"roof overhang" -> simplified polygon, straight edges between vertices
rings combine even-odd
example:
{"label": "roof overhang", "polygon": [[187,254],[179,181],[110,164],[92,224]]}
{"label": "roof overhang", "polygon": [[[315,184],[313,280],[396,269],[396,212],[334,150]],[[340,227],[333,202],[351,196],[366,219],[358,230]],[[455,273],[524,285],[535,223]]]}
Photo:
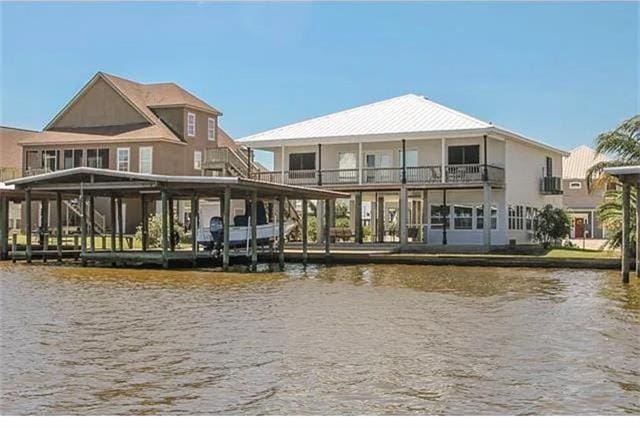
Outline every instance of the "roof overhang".
{"label": "roof overhang", "polygon": [[222,112],[212,109],[208,109],[196,106],[186,103],[180,103],[176,104],[165,104],[147,105],[151,109],[175,108],[181,108],[199,111],[217,116],[223,116]]}
{"label": "roof overhang", "polygon": [[630,182],[636,182],[640,181],[640,165],[634,165],[632,166],[609,167],[602,170],[607,174],[612,175],[618,178],[623,181]]}
{"label": "roof overhang", "polygon": [[181,145],[187,145],[188,143],[178,140],[174,140],[166,138],[148,137],[150,138],[121,138],[115,137],[117,138],[95,139],[84,139],[80,138],[75,140],[60,141],[54,140],[47,140],[33,141],[25,140],[18,142],[18,145],[23,146],[57,145],[63,146],[65,145],[88,144],[104,144],[127,143],[142,143],[163,142]]}
{"label": "roof overhang", "polygon": [[15,190],[28,190],[51,192],[61,192],[67,194],[78,194],[83,191],[96,196],[118,195],[134,197],[143,194],[160,194],[164,189],[174,197],[222,197],[226,189],[230,189],[232,198],[245,199],[255,192],[259,198],[269,198],[286,197],[292,199],[326,199],[347,198],[349,194],[328,190],[273,183],[238,177],[178,176],[136,173],[85,167],[80,167],[10,180],[6,184],[15,186]]}
{"label": "roof overhang", "polygon": [[501,139],[513,139],[539,148],[557,153],[563,156],[569,156],[568,152],[556,148],[539,142],[535,140],[499,127],[489,127],[472,129],[437,131],[376,134],[345,135],[339,136],[324,136],[296,139],[281,139],[252,141],[245,138],[238,139],[237,142],[253,149],[266,149],[279,148],[283,146],[301,146],[319,144],[337,144],[372,143],[407,140],[406,141],[431,139],[454,138],[464,138],[488,136]]}

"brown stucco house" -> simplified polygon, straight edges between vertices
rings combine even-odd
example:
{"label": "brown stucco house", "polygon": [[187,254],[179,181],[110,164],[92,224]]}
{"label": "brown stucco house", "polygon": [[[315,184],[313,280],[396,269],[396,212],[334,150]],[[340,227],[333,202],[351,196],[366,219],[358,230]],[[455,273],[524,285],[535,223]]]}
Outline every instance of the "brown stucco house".
{"label": "brown stucco house", "polygon": [[[173,175],[203,175],[205,159],[208,150],[224,147],[234,151],[238,149],[233,140],[219,126],[220,111],[174,83],[161,83],[143,84],[105,73],[99,71],[62,109],[44,128],[42,132],[28,133],[16,143],[22,148],[21,164],[23,176],[82,166],[86,166],[134,172]],[[135,200],[124,201],[123,225],[126,233],[133,233],[141,218],[140,202]],[[96,209],[102,224],[110,225],[108,200],[96,200]],[[179,209],[178,218],[182,218],[184,210]],[[52,208],[48,213],[56,213]]]}

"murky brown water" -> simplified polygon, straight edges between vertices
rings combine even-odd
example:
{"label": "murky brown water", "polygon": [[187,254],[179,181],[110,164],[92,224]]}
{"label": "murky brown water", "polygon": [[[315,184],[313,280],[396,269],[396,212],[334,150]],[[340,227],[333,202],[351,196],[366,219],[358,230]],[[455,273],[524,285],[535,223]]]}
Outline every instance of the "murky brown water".
{"label": "murky brown water", "polygon": [[621,287],[617,272],[408,266],[289,267],[287,272],[255,274],[30,266],[0,263],[1,295],[1,408],[2,414],[611,414],[640,413],[640,284]]}

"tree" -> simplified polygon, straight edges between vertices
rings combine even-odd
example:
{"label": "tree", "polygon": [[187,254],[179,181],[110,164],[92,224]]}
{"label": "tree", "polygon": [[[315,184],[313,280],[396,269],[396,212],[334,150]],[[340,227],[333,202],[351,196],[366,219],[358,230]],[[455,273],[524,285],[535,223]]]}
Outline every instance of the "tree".
{"label": "tree", "polygon": [[[148,243],[149,247],[160,247],[162,238],[162,219],[161,215],[156,215],[154,214],[149,216],[148,227]],[[174,232],[178,234],[176,243],[180,242],[184,237],[184,231],[182,225],[174,217]],[[137,227],[135,236],[136,240],[142,242],[142,226],[140,223]]]}
{"label": "tree", "polygon": [[[622,240],[622,191],[618,189],[614,190],[608,190],[605,194],[605,201],[597,207],[597,215],[600,221],[605,227],[607,231],[608,237],[606,245],[611,248],[617,248],[621,246]],[[630,203],[631,207],[636,207],[637,190],[632,185],[630,193]],[[633,208],[630,213],[630,230],[635,230],[636,224],[636,217],[633,213]],[[633,253],[635,250],[635,233],[630,233],[630,247]]]}
{"label": "tree", "polygon": [[570,235],[571,226],[571,222],[566,212],[560,208],[556,208],[551,205],[546,205],[537,215],[535,219],[536,225],[534,232],[534,239],[542,244],[543,248],[549,248],[551,245],[559,243],[563,239]]}

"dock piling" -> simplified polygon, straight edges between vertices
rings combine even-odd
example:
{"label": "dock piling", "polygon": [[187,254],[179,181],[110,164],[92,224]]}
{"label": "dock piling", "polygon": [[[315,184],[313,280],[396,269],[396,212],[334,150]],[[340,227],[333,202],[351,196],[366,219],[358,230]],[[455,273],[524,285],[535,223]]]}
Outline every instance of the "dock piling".
{"label": "dock piling", "polygon": [[25,221],[26,243],[26,255],[27,263],[31,263],[32,259],[32,243],[31,228],[32,224],[31,209],[31,190],[26,188],[25,193]]}
{"label": "dock piling", "polygon": [[251,198],[251,222],[250,226],[251,230],[251,270],[256,272],[257,268],[258,255],[257,252],[257,210],[258,200],[257,191],[252,191]]}
{"label": "dock piling", "polygon": [[58,262],[62,264],[63,250],[63,230],[62,207],[62,195],[59,191],[56,194],[56,203],[57,225],[57,254]]}

